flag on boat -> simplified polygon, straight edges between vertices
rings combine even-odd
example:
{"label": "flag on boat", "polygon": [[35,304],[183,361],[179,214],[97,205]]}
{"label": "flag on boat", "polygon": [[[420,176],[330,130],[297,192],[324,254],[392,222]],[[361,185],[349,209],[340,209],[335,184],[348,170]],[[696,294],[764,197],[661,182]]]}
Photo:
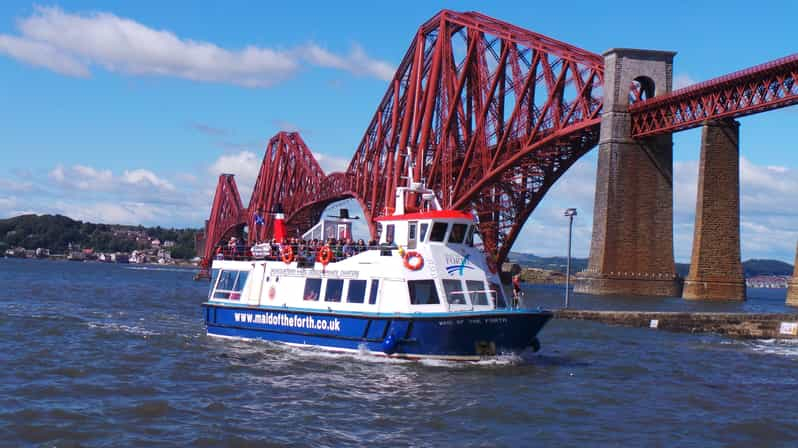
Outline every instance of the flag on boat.
{"label": "flag on boat", "polygon": [[257,213],[258,212],[254,213],[254,223],[257,225],[265,225],[265,221],[263,217],[259,214]]}

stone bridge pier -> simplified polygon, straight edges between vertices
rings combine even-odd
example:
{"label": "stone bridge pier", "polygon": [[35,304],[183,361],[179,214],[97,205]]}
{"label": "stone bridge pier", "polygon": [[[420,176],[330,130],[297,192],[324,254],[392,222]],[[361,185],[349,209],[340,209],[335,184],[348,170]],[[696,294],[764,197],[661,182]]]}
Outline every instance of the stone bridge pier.
{"label": "stone bridge pier", "polygon": [[798,307],[798,247],[796,250],[796,258],[794,266],[794,272],[792,277],[790,280],[788,287],[786,302],[787,305],[794,306]]}
{"label": "stone bridge pier", "polygon": [[631,122],[628,107],[630,100],[630,86],[635,82],[648,99],[671,91],[673,52],[629,49],[612,49],[605,53],[604,103],[601,124],[592,239],[588,269],[580,274],[575,284],[575,292],[603,295],[681,296],[681,283],[676,273],[673,250],[672,135],[668,134],[638,140],[631,138]]}
{"label": "stone bridge pier", "polygon": [[[687,299],[704,299],[745,300],[746,292],[740,249],[739,159],[739,122],[729,119],[711,121],[704,124],[702,134],[696,220],[690,271],[683,285],[675,270],[673,240],[672,135],[668,134],[633,140],[628,109],[630,98],[651,98],[671,91],[673,52],[625,49],[614,49],[605,53],[604,111],[602,115],[592,241],[588,269],[579,275],[575,284],[576,292],[604,295],[682,296]],[[640,95],[630,95],[630,87],[634,82]]]}
{"label": "stone bridge pier", "polygon": [[741,259],[740,238],[739,167],[739,122],[732,120],[718,120],[704,124],[702,132],[695,225],[690,270],[684,283],[683,298],[690,299],[746,300],[746,287]]}

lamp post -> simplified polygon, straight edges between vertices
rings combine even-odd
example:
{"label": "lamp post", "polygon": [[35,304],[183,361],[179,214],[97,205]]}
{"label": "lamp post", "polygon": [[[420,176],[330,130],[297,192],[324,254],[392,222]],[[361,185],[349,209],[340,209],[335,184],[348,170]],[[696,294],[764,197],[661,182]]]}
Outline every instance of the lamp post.
{"label": "lamp post", "polygon": [[567,309],[569,306],[570,282],[571,260],[571,247],[572,235],[573,219],[577,214],[577,210],[574,208],[569,208],[565,210],[564,215],[569,218],[568,248],[567,252],[568,252],[567,258],[566,277],[565,302],[565,308]]}

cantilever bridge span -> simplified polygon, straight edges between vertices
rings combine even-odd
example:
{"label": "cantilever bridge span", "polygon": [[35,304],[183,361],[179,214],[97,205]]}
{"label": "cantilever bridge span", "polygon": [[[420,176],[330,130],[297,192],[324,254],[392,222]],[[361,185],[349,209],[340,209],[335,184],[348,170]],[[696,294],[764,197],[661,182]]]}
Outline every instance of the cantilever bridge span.
{"label": "cantilever bridge span", "polygon": [[[419,27],[345,172],[325,174],[298,133],[281,132],[270,139],[248,207],[243,206],[232,175],[221,174],[205,232],[204,259],[207,264],[217,244],[247,225],[249,243],[271,234],[271,212],[278,203],[284,208],[290,233],[306,229],[318,219],[327,205],[349,197],[358,200],[373,235],[375,218],[392,210],[395,188],[421,180],[436,191],[443,206],[471,211],[478,218],[481,238],[491,260],[498,263],[505,259],[525,222],[551,186],[578,159],[599,143],[603,114],[622,110],[631,116],[631,137],[644,141],[661,134],[698,126],[715,118],[736,117],[798,102],[798,55],[670,93],[670,77],[666,86],[653,86],[649,77],[639,77],[625,87],[618,87],[616,73],[609,73],[611,86],[605,76],[605,57],[475,12],[462,13],[444,10]],[[613,110],[605,110],[609,94],[625,101],[611,101]]]}

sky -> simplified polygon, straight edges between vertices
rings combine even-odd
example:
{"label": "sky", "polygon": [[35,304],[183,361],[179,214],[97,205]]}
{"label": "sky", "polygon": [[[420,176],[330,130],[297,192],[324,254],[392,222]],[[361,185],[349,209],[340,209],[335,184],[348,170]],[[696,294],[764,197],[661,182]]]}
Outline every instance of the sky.
{"label": "sky", "polygon": [[[495,2],[242,2],[70,1],[47,3],[3,0],[0,19],[0,219],[27,213],[57,213],[92,222],[190,227],[201,227],[208,216],[218,173],[234,172],[246,205],[268,139],[280,130],[299,131],[327,172],[345,169],[418,26],[444,8],[462,11],[475,10],[599,54],[615,46],[678,51],[674,64],[674,81],[677,88],[798,52],[798,2],[762,0],[753,9],[747,1],[705,1],[666,3],[664,7],[638,2]],[[795,138],[798,106],[740,119],[742,258],[774,258],[793,263],[798,235],[798,148]],[[572,253],[586,258],[592,230],[592,205],[595,188],[596,150],[579,160],[550,191],[526,224],[512,250],[540,255],[564,255],[568,239],[564,208],[577,207]],[[674,134],[674,248],[677,261],[689,261],[692,244],[700,138],[700,129]]]}

